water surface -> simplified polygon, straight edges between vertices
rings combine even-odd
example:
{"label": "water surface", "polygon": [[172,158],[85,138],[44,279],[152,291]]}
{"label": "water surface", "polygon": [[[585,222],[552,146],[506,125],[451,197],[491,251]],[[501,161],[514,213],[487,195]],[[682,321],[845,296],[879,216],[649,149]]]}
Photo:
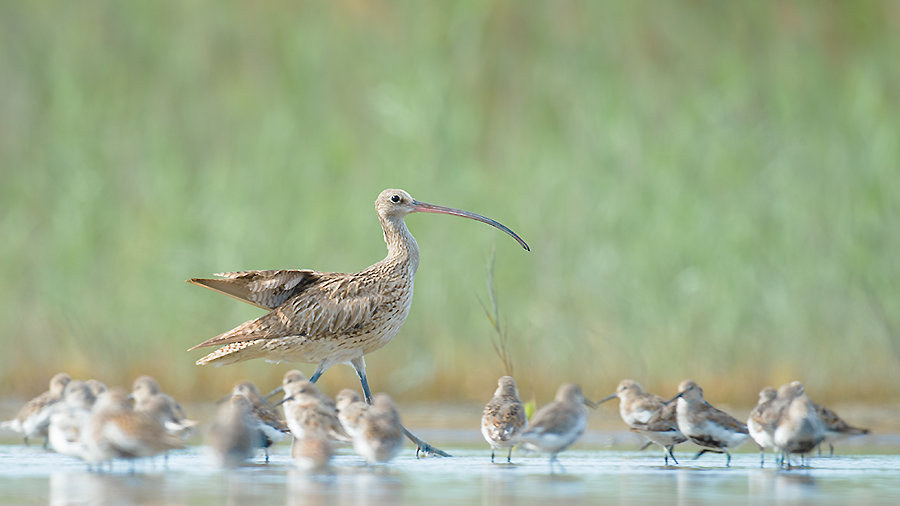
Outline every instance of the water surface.
{"label": "water surface", "polygon": [[467,446],[446,447],[455,457],[416,459],[411,447],[387,466],[371,469],[348,449],[339,450],[328,471],[311,473],[295,468],[288,454],[288,445],[276,446],[267,465],[261,457],[246,467],[225,471],[212,466],[204,447],[197,445],[170,454],[167,465],[161,458],[133,465],[118,461],[110,472],[89,472],[82,462],[32,446],[0,445],[0,502],[11,504],[366,504],[548,504],[548,500],[570,504],[602,502],[704,504],[741,503],[900,504],[900,456],[896,452],[843,454],[833,457],[812,458],[807,468],[776,471],[769,456],[766,468],[760,469],[758,452],[735,453],[731,468],[725,468],[723,455],[706,455],[694,461],[687,448],[677,453],[681,465],[665,467],[658,451],[576,448],[559,456],[565,470],[552,472],[545,456],[514,453],[513,464],[490,464],[487,449]]}

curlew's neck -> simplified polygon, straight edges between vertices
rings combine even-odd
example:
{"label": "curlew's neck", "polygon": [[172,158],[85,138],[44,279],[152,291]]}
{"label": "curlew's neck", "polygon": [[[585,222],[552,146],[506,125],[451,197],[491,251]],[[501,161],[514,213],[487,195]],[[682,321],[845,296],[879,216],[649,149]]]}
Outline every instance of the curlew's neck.
{"label": "curlew's neck", "polygon": [[378,216],[383,229],[384,237],[388,252],[385,261],[391,263],[400,264],[407,263],[413,274],[416,272],[419,262],[419,249],[416,240],[409,231],[404,221],[403,217],[386,217]]}

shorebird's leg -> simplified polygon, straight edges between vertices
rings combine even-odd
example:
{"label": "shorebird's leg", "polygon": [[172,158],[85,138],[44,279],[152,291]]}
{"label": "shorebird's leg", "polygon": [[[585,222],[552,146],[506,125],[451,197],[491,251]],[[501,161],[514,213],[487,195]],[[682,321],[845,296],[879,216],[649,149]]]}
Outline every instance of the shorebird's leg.
{"label": "shorebird's leg", "polygon": [[312,375],[309,380],[312,383],[316,383],[319,378],[325,371],[328,367],[326,365],[326,361],[323,361],[319,363],[316,369]]}
{"label": "shorebird's leg", "polygon": [[[429,455],[429,453],[444,457],[450,457],[451,455],[431,445],[414,435],[405,427],[403,427],[404,433],[408,439],[417,445],[416,457],[422,452]],[[367,404],[372,405],[372,395],[366,378],[364,357],[360,357],[355,359],[351,360],[351,364],[359,376]],[[310,381],[313,383],[325,368],[323,361],[319,366]]]}
{"label": "shorebird's leg", "polygon": [[493,449],[492,447],[491,459],[491,463],[494,463],[495,453],[494,447]]}
{"label": "shorebird's leg", "polygon": [[701,456],[706,453],[712,451],[708,449],[703,449],[697,453],[694,458],[694,460],[698,459]]}
{"label": "shorebird's leg", "polygon": [[511,455],[512,447],[510,447],[508,451],[507,462],[510,463],[511,463]]}
{"label": "shorebird's leg", "polygon": [[[671,458],[676,465],[678,465],[678,463],[674,456],[673,452],[674,444],[664,448],[667,452],[669,458],[670,456]],[[666,465],[668,465],[668,461],[666,459]]]}
{"label": "shorebird's leg", "polygon": [[419,457],[420,452],[426,455],[431,454],[437,455],[443,457],[450,457],[451,455],[431,445],[413,434],[404,425],[403,429],[405,434],[408,439],[417,445],[416,457]]}
{"label": "shorebird's leg", "polygon": [[364,357],[361,357],[351,360],[351,364],[359,377],[365,398],[367,404],[372,404],[372,397],[365,370],[365,364]]}
{"label": "shorebird's leg", "polygon": [[724,453],[727,455],[726,467],[730,467],[731,456],[727,449],[723,448]]}
{"label": "shorebird's leg", "polygon": [[642,451],[649,447],[652,443],[652,441],[647,440],[638,450],[638,451]]}
{"label": "shorebird's leg", "polygon": [[762,447],[760,450],[760,468],[764,468],[764,450]]}
{"label": "shorebird's leg", "polygon": [[830,450],[829,457],[834,457],[834,448],[833,444],[829,442],[829,446]]}

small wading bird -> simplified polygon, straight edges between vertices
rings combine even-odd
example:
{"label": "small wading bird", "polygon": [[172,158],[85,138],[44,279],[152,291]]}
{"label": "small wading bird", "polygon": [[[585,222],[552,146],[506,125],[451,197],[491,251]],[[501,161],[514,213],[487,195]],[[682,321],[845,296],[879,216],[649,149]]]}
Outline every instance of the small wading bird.
{"label": "small wading bird", "polygon": [[584,397],[580,386],[572,383],[565,383],[558,388],[554,401],[540,408],[533,416],[527,429],[518,436],[517,442],[522,444],[523,448],[530,451],[546,452],[550,454],[550,467],[552,473],[554,461],[564,470],[557,458],[558,453],[571,446],[586,430],[588,413],[584,406],[596,408],[597,404]]}
{"label": "small wading bird", "polygon": [[726,467],[730,466],[731,455],[727,448],[737,448],[749,438],[747,426],[727,413],[714,407],[704,400],[702,390],[693,380],[683,380],[679,386],[679,393],[668,402],[677,401],[676,411],[678,429],[694,443],[705,448],[696,455],[695,459],[707,452],[720,453],[725,453],[727,457]]}
{"label": "small wading bird", "polygon": [[498,379],[498,386],[492,398],[484,408],[482,417],[481,430],[483,436],[492,448],[491,460],[493,464],[496,449],[508,448],[507,463],[511,463],[511,451],[516,442],[515,438],[527,423],[524,406],[519,398],[515,380],[510,376],[504,376]]}
{"label": "small wading bird", "polygon": [[644,391],[642,386],[634,380],[624,379],[617,385],[616,392],[596,402],[600,404],[618,397],[620,416],[632,431],[642,435],[647,438],[649,442],[643,446],[642,450],[651,443],[655,443],[663,448],[666,466],[670,457],[677,465],[677,461],[672,453],[674,446],[688,440],[678,429],[674,405],[667,405],[665,399],[655,394]]}
{"label": "small wading bird", "polygon": [[[417,201],[401,189],[386,189],[377,197],[375,205],[388,251],[384,259],[357,273],[329,273],[310,270],[270,270],[221,273],[219,279],[189,279],[190,283],[206,287],[267,310],[267,314],[243,324],[230,331],[196,345],[189,350],[214,346],[221,347],[197,361],[198,365],[225,365],[256,358],[319,364],[309,381],[315,383],[328,368],[338,363],[349,363],[357,372],[368,404],[373,400],[366,377],[364,356],[384,346],[397,335],[408,314],[412,301],[414,277],[419,263],[419,248],[403,220],[408,214],[416,212],[442,213],[473,219],[496,227],[513,237],[524,249],[529,250],[528,245],[510,229],[492,219],[466,211]],[[404,429],[406,436],[416,443],[419,451],[446,455]]]}

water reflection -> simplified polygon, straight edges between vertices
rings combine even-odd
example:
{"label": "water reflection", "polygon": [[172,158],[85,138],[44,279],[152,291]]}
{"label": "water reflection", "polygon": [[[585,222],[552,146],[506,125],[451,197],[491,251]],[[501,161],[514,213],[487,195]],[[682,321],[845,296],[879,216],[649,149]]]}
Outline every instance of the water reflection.
{"label": "water reflection", "polygon": [[50,505],[83,504],[102,505],[141,504],[158,502],[164,497],[166,503],[176,499],[170,491],[166,489],[165,477],[160,475],[109,474],[99,473],[80,472],[76,473],[58,473],[50,475]]}
{"label": "water reflection", "polygon": [[385,469],[375,468],[359,468],[351,472],[332,470],[313,473],[307,471],[292,469],[287,472],[287,487],[285,505],[290,506],[349,505],[394,505],[403,502],[405,483],[401,477]]}

